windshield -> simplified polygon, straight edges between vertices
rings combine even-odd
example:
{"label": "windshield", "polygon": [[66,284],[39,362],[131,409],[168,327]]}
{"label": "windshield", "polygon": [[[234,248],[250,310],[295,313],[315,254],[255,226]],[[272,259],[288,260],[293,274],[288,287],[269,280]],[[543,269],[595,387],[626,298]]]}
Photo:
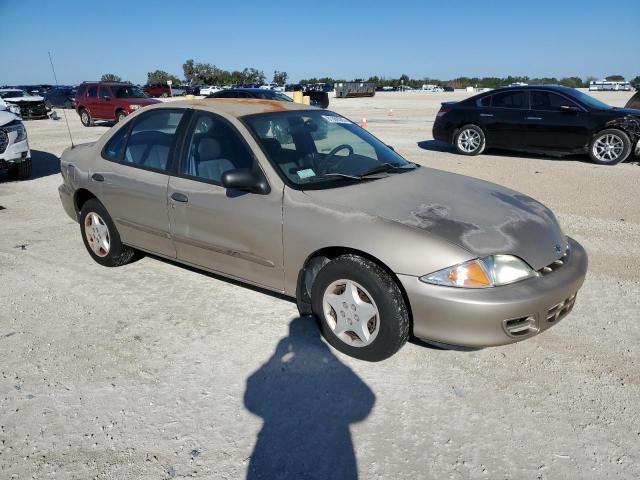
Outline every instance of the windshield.
{"label": "windshield", "polygon": [[358,182],[370,179],[381,178],[391,173],[399,173],[415,167],[369,133],[345,118],[329,111],[290,111],[284,112],[254,115],[243,119],[256,137],[273,164],[289,182],[300,189],[319,188],[328,188],[350,182]]}
{"label": "windshield", "polygon": [[12,90],[10,91],[4,91],[0,92],[0,98],[14,98],[23,97],[27,96],[27,93],[21,90]]}
{"label": "windshield", "polygon": [[582,92],[576,90],[571,93],[578,100],[592,108],[603,109],[611,109],[611,106],[592,97]]}
{"label": "windshield", "polygon": [[148,98],[147,94],[145,93],[138,87],[132,85],[130,86],[111,87],[115,90],[115,96],[118,98]]}

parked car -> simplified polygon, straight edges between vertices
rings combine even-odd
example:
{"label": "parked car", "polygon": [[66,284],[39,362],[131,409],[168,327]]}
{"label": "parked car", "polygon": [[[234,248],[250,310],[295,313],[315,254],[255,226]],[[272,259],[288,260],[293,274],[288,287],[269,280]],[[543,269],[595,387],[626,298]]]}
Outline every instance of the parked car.
{"label": "parked car", "polygon": [[275,100],[289,102],[293,101],[291,98],[283,93],[276,91],[257,88],[235,88],[233,89],[221,90],[207,96],[207,98],[249,98],[260,99]]}
{"label": "parked car", "polygon": [[201,86],[199,90],[199,94],[202,95],[207,96],[220,91],[222,90],[222,88],[218,86]]}
{"label": "parked car", "polygon": [[21,179],[26,179],[31,175],[32,165],[31,158],[26,129],[21,119],[15,114],[9,111],[4,103],[0,99],[0,172],[8,172],[10,177]]}
{"label": "parked car", "polygon": [[433,138],[455,145],[458,152],[465,155],[478,155],[490,146],[532,152],[551,153],[557,155],[588,153],[593,162],[605,165],[612,165],[624,161],[635,150],[638,154],[640,135],[640,110],[614,108],[584,93],[568,87],[543,85],[499,88],[458,102],[445,102],[438,113],[433,128]]}
{"label": "parked car", "polygon": [[271,83],[267,84],[261,85],[257,88],[263,89],[284,92],[285,90],[284,86],[280,86],[279,84],[275,83]]}
{"label": "parked car", "polygon": [[7,104],[11,104],[20,108],[20,116],[24,119],[38,119],[47,118],[48,113],[44,101],[44,97],[29,94],[23,90],[17,89],[0,89],[0,98]]}
{"label": "parked car", "polygon": [[473,347],[507,344],[533,336],[555,325],[571,311],[587,270],[587,255],[579,243],[564,235],[552,212],[530,197],[491,183],[412,164],[362,128],[336,113],[290,102],[238,99],[230,101],[186,101],[152,106],[138,112],[105,133],[98,142],[69,148],[62,155],[60,197],[66,213],[80,224],[80,232],[90,257],[103,266],[120,266],[134,259],[135,248],[296,298],[301,315],[315,314],[326,340],[343,353],[375,362],[393,355],[412,335],[435,343]]}
{"label": "parked car", "polygon": [[197,85],[181,85],[184,90],[184,94],[187,95],[200,95],[200,87]]}
{"label": "parked car", "polygon": [[454,92],[455,90],[456,89],[452,86],[444,86],[442,87],[445,92]]}
{"label": "parked car", "polygon": [[76,110],[84,126],[92,126],[95,120],[108,120],[118,122],[122,120],[129,114],[143,107],[161,102],[158,100],[150,98],[138,87],[127,83],[113,82],[83,82],[78,88],[75,99]]}
{"label": "parked car", "polygon": [[47,91],[43,96],[45,104],[49,109],[55,107],[71,109],[75,109],[75,100],[76,90],[71,87],[57,87]]}
{"label": "parked car", "polygon": [[152,97],[160,97],[164,98],[172,96],[180,96],[185,94],[185,89],[181,86],[170,86],[166,84],[151,84],[146,86],[142,89],[146,94]]}
{"label": "parked car", "polygon": [[631,109],[640,110],[640,91],[637,91],[630,99],[625,106],[626,109]]}

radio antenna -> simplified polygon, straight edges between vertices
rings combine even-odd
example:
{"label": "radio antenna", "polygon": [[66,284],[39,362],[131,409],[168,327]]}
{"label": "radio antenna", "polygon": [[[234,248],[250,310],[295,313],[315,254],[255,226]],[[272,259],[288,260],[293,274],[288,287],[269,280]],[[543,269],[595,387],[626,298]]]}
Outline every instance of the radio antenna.
{"label": "radio antenna", "polygon": [[[71,132],[66,113],[66,109],[64,107],[63,109],[63,113],[68,131],[71,143],[71,148],[74,148],[74,145]],[[55,82],[57,88],[59,87],[57,77],[53,63],[50,51],[49,50],[48,54]]]}

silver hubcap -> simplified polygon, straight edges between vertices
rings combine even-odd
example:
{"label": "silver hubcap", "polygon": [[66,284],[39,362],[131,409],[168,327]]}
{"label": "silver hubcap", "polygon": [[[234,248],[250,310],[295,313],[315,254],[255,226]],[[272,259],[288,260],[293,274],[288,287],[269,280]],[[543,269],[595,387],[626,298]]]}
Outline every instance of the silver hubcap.
{"label": "silver hubcap", "polygon": [[379,311],[370,294],[359,284],[351,280],[341,279],[330,284],[324,292],[323,301],[323,309],[326,322],[336,336],[342,341],[350,346],[361,347],[371,344],[378,335],[380,324]]}
{"label": "silver hubcap", "polygon": [[83,123],[87,123],[89,122],[89,118],[87,113],[85,112],[83,112],[82,115],[82,121]]}
{"label": "silver hubcap", "polygon": [[458,137],[458,148],[466,153],[471,153],[475,151],[479,148],[481,142],[481,138],[478,132],[472,129],[466,129],[461,132]]}
{"label": "silver hubcap", "polygon": [[94,254],[100,257],[104,257],[108,255],[110,248],[110,236],[108,228],[102,218],[98,214],[91,212],[85,217],[84,226],[85,234],[89,245]]}
{"label": "silver hubcap", "polygon": [[593,146],[593,155],[599,160],[605,162],[609,162],[617,160],[621,156],[624,149],[624,144],[622,139],[618,136],[614,134],[606,134],[596,140]]}

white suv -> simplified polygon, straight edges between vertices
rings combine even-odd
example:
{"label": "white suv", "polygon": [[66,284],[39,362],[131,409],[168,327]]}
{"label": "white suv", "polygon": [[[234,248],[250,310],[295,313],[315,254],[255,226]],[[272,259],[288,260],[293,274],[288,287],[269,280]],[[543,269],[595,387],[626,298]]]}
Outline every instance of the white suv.
{"label": "white suv", "polygon": [[31,174],[32,165],[26,130],[22,121],[18,116],[6,109],[6,104],[0,100],[0,172],[7,170],[10,176],[15,178],[24,179],[28,178]]}

